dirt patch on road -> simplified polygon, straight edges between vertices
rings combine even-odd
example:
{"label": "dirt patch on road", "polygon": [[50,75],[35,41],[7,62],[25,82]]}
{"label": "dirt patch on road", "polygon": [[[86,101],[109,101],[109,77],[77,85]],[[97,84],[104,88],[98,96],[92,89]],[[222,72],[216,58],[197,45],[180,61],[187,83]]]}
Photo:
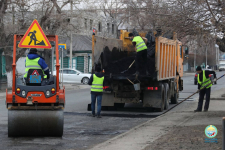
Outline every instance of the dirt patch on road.
{"label": "dirt patch on road", "polygon": [[207,138],[204,131],[205,131],[206,126],[204,125],[198,125],[196,126],[188,126],[176,127],[170,128],[171,131],[165,135],[155,141],[145,148],[145,150],[217,150],[222,149],[222,126],[216,126],[218,130],[218,133],[216,137],[218,141],[218,143],[205,143],[205,138]]}

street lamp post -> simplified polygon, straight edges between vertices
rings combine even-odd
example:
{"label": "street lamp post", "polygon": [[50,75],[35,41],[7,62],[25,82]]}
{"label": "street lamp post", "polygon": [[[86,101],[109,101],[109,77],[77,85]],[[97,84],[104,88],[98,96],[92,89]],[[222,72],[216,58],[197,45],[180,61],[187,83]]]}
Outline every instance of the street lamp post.
{"label": "street lamp post", "polygon": [[218,68],[219,56],[219,47],[216,43],[215,45],[216,51],[216,65]]}
{"label": "street lamp post", "polygon": [[207,45],[206,48],[206,64],[205,69],[207,66]]}
{"label": "street lamp post", "polygon": [[217,48],[215,44],[216,52],[216,67],[217,65]]}
{"label": "street lamp post", "polygon": [[[72,68],[72,32],[71,30],[70,37],[70,62],[69,60],[70,64],[69,62],[69,67]],[[72,24],[72,20],[73,8],[73,1],[71,0],[71,15],[70,20]]]}
{"label": "street lamp post", "polygon": [[196,50],[195,48],[194,59],[194,72],[196,68]]}

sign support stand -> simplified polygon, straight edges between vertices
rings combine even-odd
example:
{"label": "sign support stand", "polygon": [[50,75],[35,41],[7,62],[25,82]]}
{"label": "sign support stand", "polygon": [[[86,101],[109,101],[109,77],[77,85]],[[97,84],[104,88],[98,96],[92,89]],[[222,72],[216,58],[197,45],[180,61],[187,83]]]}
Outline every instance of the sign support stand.
{"label": "sign support stand", "polygon": [[53,75],[54,67],[54,47],[52,47],[52,70],[51,71]]}
{"label": "sign support stand", "polygon": [[61,48],[62,56],[62,88],[63,86],[63,48]]}

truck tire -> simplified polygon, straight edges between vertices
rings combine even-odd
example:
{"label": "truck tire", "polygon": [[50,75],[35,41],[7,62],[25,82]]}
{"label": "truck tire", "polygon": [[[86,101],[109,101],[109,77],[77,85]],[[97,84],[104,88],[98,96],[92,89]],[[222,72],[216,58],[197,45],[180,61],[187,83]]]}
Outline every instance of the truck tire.
{"label": "truck tire", "polygon": [[124,108],[125,104],[126,103],[114,103],[114,107],[119,108]]}
{"label": "truck tire", "polygon": [[91,108],[91,103],[87,105],[87,111],[92,111]]}
{"label": "truck tire", "polygon": [[170,99],[169,87],[168,83],[165,83],[164,85],[164,89],[165,93],[164,91],[165,97],[165,104],[164,108],[166,111],[169,107],[169,99],[170,101],[169,97]]}
{"label": "truck tire", "polygon": [[162,85],[162,89],[161,94],[162,95],[161,100],[161,107],[159,108],[155,108],[155,111],[160,112],[162,112],[164,110],[165,104],[165,90],[164,85]]}
{"label": "truck tire", "polygon": [[178,102],[179,97],[179,93],[176,92],[174,95],[174,96],[171,97],[171,104],[177,104]]}
{"label": "truck tire", "polygon": [[[171,96],[171,104],[177,104],[178,103],[179,95],[179,91],[177,92],[177,86],[175,82],[174,85],[174,95]],[[178,88],[179,90],[179,86]]]}

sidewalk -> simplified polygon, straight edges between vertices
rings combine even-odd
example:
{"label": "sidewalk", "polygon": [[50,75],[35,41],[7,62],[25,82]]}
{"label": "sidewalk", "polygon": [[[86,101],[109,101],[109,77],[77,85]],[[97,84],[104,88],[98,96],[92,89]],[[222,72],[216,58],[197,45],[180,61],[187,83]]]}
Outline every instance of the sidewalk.
{"label": "sidewalk", "polygon": [[193,76],[197,73],[193,72],[185,72],[184,71],[183,76]]}
{"label": "sidewalk", "polygon": [[[68,91],[75,90],[84,89],[91,88],[91,86],[90,85],[80,84],[71,84],[67,83],[65,84],[64,82],[63,86],[65,86],[65,90]],[[61,87],[61,84],[60,85]]]}
{"label": "sidewalk", "polygon": [[[225,100],[211,100],[210,107],[208,112],[203,112],[193,113],[197,106],[197,101],[191,101],[185,102],[180,105],[176,107],[172,110],[165,114],[156,118],[149,120],[149,121],[134,128],[125,133],[115,137],[90,149],[95,150],[103,149],[106,150],[113,150],[117,149],[124,150],[207,150],[222,149],[222,117],[225,117]],[[218,133],[216,137],[219,143],[205,143],[205,139],[207,138],[205,134],[205,128],[209,125],[213,125],[217,127]]]}

